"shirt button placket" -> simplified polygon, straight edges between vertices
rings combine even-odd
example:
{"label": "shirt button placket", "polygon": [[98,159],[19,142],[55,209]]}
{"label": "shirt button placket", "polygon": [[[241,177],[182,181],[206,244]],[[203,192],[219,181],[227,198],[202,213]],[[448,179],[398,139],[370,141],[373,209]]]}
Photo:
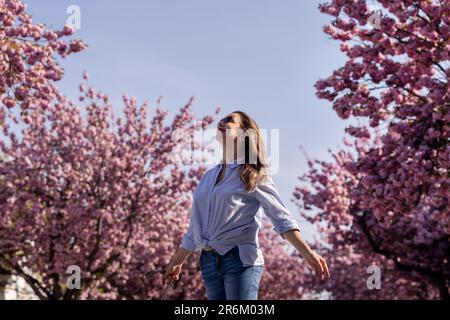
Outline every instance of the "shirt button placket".
{"label": "shirt button placket", "polygon": [[210,225],[211,207],[211,200],[212,194],[214,190],[217,179],[218,173],[220,172],[221,168],[221,166],[219,166],[219,168],[218,172],[215,173],[213,181],[213,185],[211,189],[208,194],[207,200],[208,204],[208,216],[207,223],[206,234],[205,236],[207,241],[209,241],[211,236],[210,229]]}
{"label": "shirt button placket", "polygon": [[207,241],[211,240],[210,239],[210,220],[211,202],[211,190],[208,194],[208,216],[207,223],[206,232],[205,236]]}

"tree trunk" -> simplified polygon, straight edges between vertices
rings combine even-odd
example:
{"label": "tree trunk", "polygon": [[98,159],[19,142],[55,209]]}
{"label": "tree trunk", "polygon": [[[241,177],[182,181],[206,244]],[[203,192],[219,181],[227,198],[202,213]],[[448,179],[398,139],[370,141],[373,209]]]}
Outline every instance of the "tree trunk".
{"label": "tree trunk", "polygon": [[6,298],[5,293],[6,295],[5,289],[6,291],[6,285],[7,285],[10,278],[10,275],[5,273],[0,273],[0,300],[5,300]]}

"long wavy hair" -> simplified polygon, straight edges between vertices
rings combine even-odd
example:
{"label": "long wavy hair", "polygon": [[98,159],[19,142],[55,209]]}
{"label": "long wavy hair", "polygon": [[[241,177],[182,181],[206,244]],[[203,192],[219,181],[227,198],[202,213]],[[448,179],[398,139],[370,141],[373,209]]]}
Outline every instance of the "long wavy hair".
{"label": "long wavy hair", "polygon": [[[241,128],[244,132],[243,139],[245,139],[244,143],[245,157],[245,164],[244,162],[239,176],[246,186],[247,191],[252,191],[265,179],[268,174],[268,166],[264,143],[260,131],[259,127],[257,124],[249,115],[242,111],[235,111],[231,113],[239,114],[241,119]],[[256,155],[256,162],[254,156],[252,157],[252,161],[250,161],[250,155]],[[249,130],[251,134],[248,134]]]}

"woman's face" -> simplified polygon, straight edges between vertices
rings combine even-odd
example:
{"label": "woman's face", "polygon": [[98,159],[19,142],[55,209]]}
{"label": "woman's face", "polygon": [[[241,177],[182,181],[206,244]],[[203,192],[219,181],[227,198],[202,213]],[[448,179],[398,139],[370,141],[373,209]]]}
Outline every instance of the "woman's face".
{"label": "woman's face", "polygon": [[230,139],[230,141],[235,141],[238,135],[241,128],[241,123],[239,114],[233,113],[231,113],[223,118],[218,122],[217,129],[217,140],[222,143],[226,138]]}

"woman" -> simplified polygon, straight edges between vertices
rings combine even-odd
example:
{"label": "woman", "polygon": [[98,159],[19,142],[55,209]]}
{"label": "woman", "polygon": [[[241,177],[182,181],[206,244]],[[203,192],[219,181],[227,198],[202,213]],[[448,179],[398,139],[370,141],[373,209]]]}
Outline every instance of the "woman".
{"label": "woman", "polygon": [[167,268],[164,278],[178,280],[182,265],[190,254],[201,250],[199,260],[202,277],[206,288],[206,294],[209,300],[256,300],[258,296],[258,289],[264,266],[264,260],[258,241],[258,234],[262,217],[261,208],[271,221],[275,231],[292,244],[315,271],[316,276],[320,279],[326,279],[330,276],[326,262],[305,243],[299,231],[299,225],[282,202],[268,170],[264,148],[259,129],[255,121],[242,111],[236,111],[223,118],[218,124],[217,138],[223,147],[223,161],[207,171],[200,180],[195,190],[189,228],[184,236],[180,247]]}

